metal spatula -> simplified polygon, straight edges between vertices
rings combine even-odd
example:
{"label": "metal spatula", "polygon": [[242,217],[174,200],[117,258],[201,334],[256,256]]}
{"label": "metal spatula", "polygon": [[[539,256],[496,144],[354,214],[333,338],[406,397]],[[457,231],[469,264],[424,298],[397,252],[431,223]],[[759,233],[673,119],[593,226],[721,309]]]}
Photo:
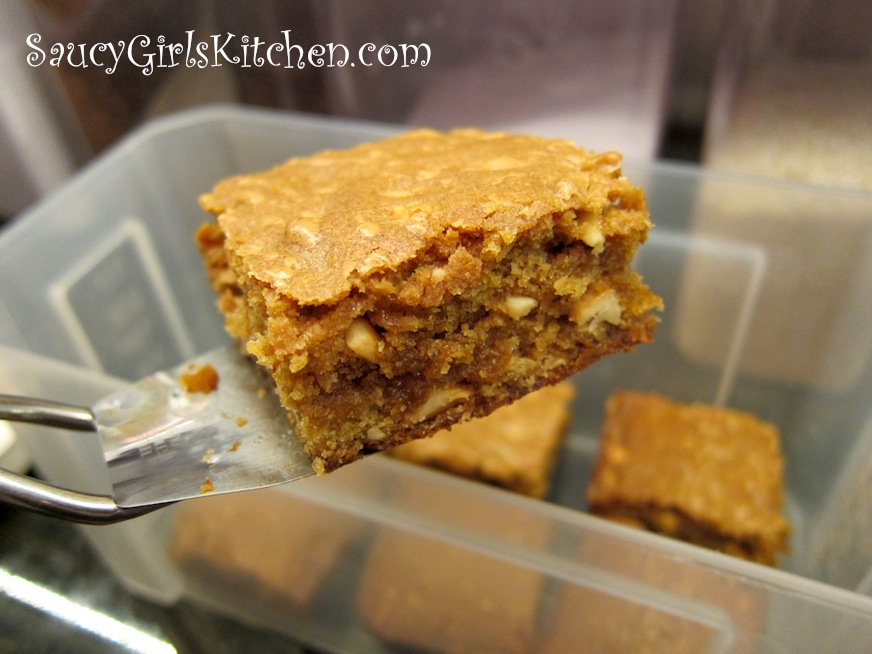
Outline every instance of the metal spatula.
{"label": "metal spatula", "polygon": [[[174,502],[206,495],[256,489],[293,481],[313,474],[311,462],[294,436],[289,418],[256,365],[231,346],[212,351],[169,371],[157,373],[100,400],[91,409],[0,394],[0,419],[98,433],[112,485],[112,496],[91,495],[59,488],[0,469],[0,501],[65,519],[90,523],[109,523],[128,519]],[[208,365],[218,372],[218,386],[207,392],[193,392],[180,382],[182,375]]]}

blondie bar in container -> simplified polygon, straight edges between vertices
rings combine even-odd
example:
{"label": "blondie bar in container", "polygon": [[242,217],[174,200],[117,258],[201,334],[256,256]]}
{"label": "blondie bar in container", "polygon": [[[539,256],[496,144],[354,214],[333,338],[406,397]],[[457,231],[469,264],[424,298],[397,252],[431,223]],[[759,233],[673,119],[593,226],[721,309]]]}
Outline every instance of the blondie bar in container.
{"label": "blondie bar in container", "polygon": [[790,527],[784,515],[784,464],[777,427],[744,411],[712,405],[679,403],[657,393],[617,390],[609,398],[602,434],[600,450],[588,491],[588,503],[592,513],[763,564],[775,565],[779,555],[786,551]]}

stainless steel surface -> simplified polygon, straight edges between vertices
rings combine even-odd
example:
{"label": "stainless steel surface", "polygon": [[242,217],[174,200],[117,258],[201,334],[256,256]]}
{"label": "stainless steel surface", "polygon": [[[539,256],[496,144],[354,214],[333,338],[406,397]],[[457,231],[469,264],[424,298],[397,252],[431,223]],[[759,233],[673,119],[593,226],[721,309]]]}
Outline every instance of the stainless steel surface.
{"label": "stainless steel surface", "polygon": [[[265,487],[295,480],[313,474],[311,462],[294,436],[286,413],[257,367],[229,346],[208,353],[168,373],[158,373],[96,403],[93,408],[111,477],[115,501],[123,508],[188,499],[211,493],[221,493]],[[208,393],[188,392],[179,385],[179,377],[187,368],[209,364],[217,370],[220,380],[217,388]]]}
{"label": "stainless steel surface", "polygon": [[[0,478],[0,499],[14,505],[65,518],[87,522],[111,522],[126,519],[168,503],[202,496],[260,488],[293,481],[313,474],[311,462],[292,432],[286,413],[256,366],[237,352],[233,346],[226,346],[201,356],[170,371],[157,373],[98,401],[90,410],[20,398],[0,397],[2,418],[98,432],[112,484],[112,498],[57,488],[4,471]],[[218,386],[208,392],[191,392],[180,384],[180,377],[207,364],[218,372]]]}
{"label": "stainless steel surface", "polygon": [[126,508],[119,507],[111,497],[77,492],[49,485],[35,478],[17,474],[0,468],[0,502],[19,508],[50,516],[87,524],[110,524],[142,515],[166,505],[158,504]]}
{"label": "stainless steel surface", "polygon": [[88,409],[72,405],[4,394],[0,394],[0,419],[21,422],[27,422],[80,431],[97,431],[97,425],[93,415]]}

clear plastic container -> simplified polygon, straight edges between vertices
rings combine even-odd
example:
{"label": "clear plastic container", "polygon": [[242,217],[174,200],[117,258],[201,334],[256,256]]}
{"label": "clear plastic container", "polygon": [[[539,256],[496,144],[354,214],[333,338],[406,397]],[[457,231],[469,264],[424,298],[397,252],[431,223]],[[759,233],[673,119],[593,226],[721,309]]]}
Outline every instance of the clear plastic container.
{"label": "clear plastic container", "polygon": [[[313,646],[336,652],[443,651],[565,652],[582,650],[701,652],[868,652],[872,646],[872,402],[872,367],[864,339],[872,300],[872,247],[856,247],[850,280],[823,279],[827,288],[811,288],[771,275],[779,258],[803,259],[816,244],[786,240],[776,249],[755,217],[775,204],[788,207],[826,206],[853,217],[849,228],[834,222],[823,242],[834,258],[844,258],[842,238],[868,245],[872,232],[872,196],[707,173],[691,166],[627,164],[626,175],[644,186],[656,225],[636,264],[667,305],[654,343],[599,362],[574,379],[579,393],[548,501],[539,501],[384,457],[372,457],[331,474],[264,491],[193,500],[122,524],[81,528],[119,579],[135,593],[171,605],[183,596],[252,623],[293,634]],[[225,176],[272,165],[291,156],[371,139],[389,132],[381,126],[216,106],[162,119],[138,130],[0,235],[0,376],[3,391],[87,403],[132,378],[215,346],[226,338],[191,236],[203,217],[195,198]],[[596,518],[584,512],[584,495],[607,395],[617,387],[658,390],[678,400],[714,402],[749,410],[780,425],[785,453],[792,552],[775,570]],[[105,493],[109,486],[96,441],[43,428],[18,426],[41,473],[55,483]],[[762,340],[792,361],[797,346],[808,342],[800,310],[776,324],[755,321],[772,297],[798,308],[826,301],[833,330],[819,334],[790,377],[744,365]],[[717,216],[729,212],[747,217],[744,230],[721,232]]]}
{"label": "clear plastic container", "polygon": [[573,139],[593,150],[619,150],[630,158],[653,159],[656,155],[663,127],[672,67],[672,50],[677,4],[674,0],[622,0],[606,3],[589,0],[545,0],[534,4],[523,0],[506,0],[473,3],[450,0],[416,3],[391,0],[365,6],[352,0],[331,0],[314,4],[316,23],[325,41],[345,44],[354,51],[366,44],[398,48],[403,44],[429,47],[419,53],[428,63],[399,61],[393,65],[347,66],[327,70],[324,77],[331,111],[342,116],[405,123],[444,129],[471,125]]}

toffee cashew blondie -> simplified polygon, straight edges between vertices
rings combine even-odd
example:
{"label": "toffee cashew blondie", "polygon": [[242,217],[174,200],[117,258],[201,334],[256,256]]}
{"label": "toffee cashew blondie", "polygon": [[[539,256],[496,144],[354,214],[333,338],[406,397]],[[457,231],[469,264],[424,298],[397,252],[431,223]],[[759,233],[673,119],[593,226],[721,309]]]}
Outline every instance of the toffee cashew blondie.
{"label": "toffee cashew blondie", "polygon": [[607,518],[774,567],[779,554],[787,550],[790,526],[784,515],[784,464],[778,427],[746,412],[720,406],[677,403],[657,393],[617,390],[608,399],[597,459],[587,493],[590,512]]}
{"label": "toffee cashew blondie", "polygon": [[438,469],[540,499],[545,498],[550,488],[552,470],[570,419],[570,403],[576,393],[572,382],[562,382],[541,388],[508,405],[500,407],[487,416],[457,424],[428,438],[414,440],[391,449],[389,453],[392,457]]}
{"label": "toffee cashew blondie", "polygon": [[365,451],[380,450],[432,434],[459,421],[482,416],[538,388],[560,381],[603,357],[651,340],[661,302],[631,268],[632,257],[651,227],[643,193],[622,176],[619,153],[592,154],[568,142],[467,129],[444,133],[421,129],[375,143],[293,159],[270,170],[226,179],[201,198],[201,206],[216,218],[199,228],[197,239],[229,331],[272,377],[278,394],[319,474],[358,459]]}

